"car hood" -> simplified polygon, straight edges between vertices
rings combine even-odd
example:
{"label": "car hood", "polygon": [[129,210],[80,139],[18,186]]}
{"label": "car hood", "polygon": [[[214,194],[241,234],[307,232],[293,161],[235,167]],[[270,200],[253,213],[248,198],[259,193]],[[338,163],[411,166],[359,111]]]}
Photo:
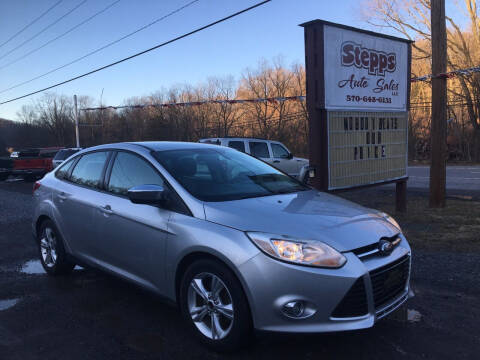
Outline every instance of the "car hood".
{"label": "car hood", "polygon": [[245,231],[256,231],[289,236],[307,240],[319,240],[325,242],[339,251],[348,251],[377,242],[382,237],[391,237],[401,231],[385,219],[385,215],[374,210],[366,208],[336,196],[312,190],[295,193],[270,196],[222,202],[209,202],[204,204],[206,220]]}

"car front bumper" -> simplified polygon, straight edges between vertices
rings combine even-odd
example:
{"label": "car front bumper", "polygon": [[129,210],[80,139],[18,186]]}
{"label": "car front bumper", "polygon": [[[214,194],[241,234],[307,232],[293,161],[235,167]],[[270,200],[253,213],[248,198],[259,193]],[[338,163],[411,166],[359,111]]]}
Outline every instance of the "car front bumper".
{"label": "car front bumper", "polygon": [[[408,298],[411,261],[411,249],[402,234],[402,241],[389,256],[377,256],[361,259],[352,252],[343,253],[348,261],[341,269],[328,269],[294,265],[276,260],[261,253],[239,267],[242,276],[251,308],[254,326],[257,330],[292,333],[309,333],[342,331],[369,328],[377,321],[400,307]],[[303,318],[291,318],[284,314],[283,305],[292,301],[300,301],[314,311],[311,316]],[[365,301],[363,313],[356,311],[354,316],[337,316],[338,310],[350,306],[358,309],[358,301]],[[394,295],[386,298],[379,291],[393,281],[401,286],[394,289]],[[399,279],[400,269],[398,264],[402,264],[404,278]],[[360,283],[362,288],[358,291],[357,287]]]}

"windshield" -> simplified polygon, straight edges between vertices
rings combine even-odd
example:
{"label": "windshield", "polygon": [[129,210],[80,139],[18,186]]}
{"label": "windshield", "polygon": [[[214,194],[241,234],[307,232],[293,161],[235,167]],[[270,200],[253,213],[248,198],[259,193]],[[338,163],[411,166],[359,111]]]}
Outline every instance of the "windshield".
{"label": "windshield", "polygon": [[267,164],[253,157],[232,149],[220,147],[216,149],[209,148],[161,151],[156,152],[155,156],[160,163],[187,191],[200,200],[217,202],[288,193],[306,190],[310,189],[301,183]]}

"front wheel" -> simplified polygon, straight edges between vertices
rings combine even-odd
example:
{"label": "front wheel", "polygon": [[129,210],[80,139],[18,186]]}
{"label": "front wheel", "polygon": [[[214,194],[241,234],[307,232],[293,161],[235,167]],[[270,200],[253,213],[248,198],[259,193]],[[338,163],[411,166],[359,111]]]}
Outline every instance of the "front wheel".
{"label": "front wheel", "polygon": [[51,220],[45,220],[42,224],[37,238],[41,263],[47,274],[55,276],[67,274],[71,272],[75,266],[67,257],[63,244],[63,240],[55,226]]}
{"label": "front wheel", "polygon": [[230,351],[238,348],[245,344],[250,338],[251,332],[251,318],[247,300],[240,283],[231,270],[219,262],[211,260],[199,260],[188,268],[183,277],[180,290],[180,305],[182,314],[189,327],[202,342],[217,351]]}

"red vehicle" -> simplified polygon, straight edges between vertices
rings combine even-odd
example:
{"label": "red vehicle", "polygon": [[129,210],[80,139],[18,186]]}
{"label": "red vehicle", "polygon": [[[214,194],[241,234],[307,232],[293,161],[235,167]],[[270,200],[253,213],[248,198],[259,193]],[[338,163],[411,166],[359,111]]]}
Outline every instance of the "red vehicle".
{"label": "red vehicle", "polygon": [[38,178],[40,178],[53,169],[52,161],[57,152],[64,148],[58,147],[51,147],[47,148],[27,149],[13,152],[9,159],[0,159],[0,180],[5,180],[10,175],[23,177],[25,181],[33,182]]}

